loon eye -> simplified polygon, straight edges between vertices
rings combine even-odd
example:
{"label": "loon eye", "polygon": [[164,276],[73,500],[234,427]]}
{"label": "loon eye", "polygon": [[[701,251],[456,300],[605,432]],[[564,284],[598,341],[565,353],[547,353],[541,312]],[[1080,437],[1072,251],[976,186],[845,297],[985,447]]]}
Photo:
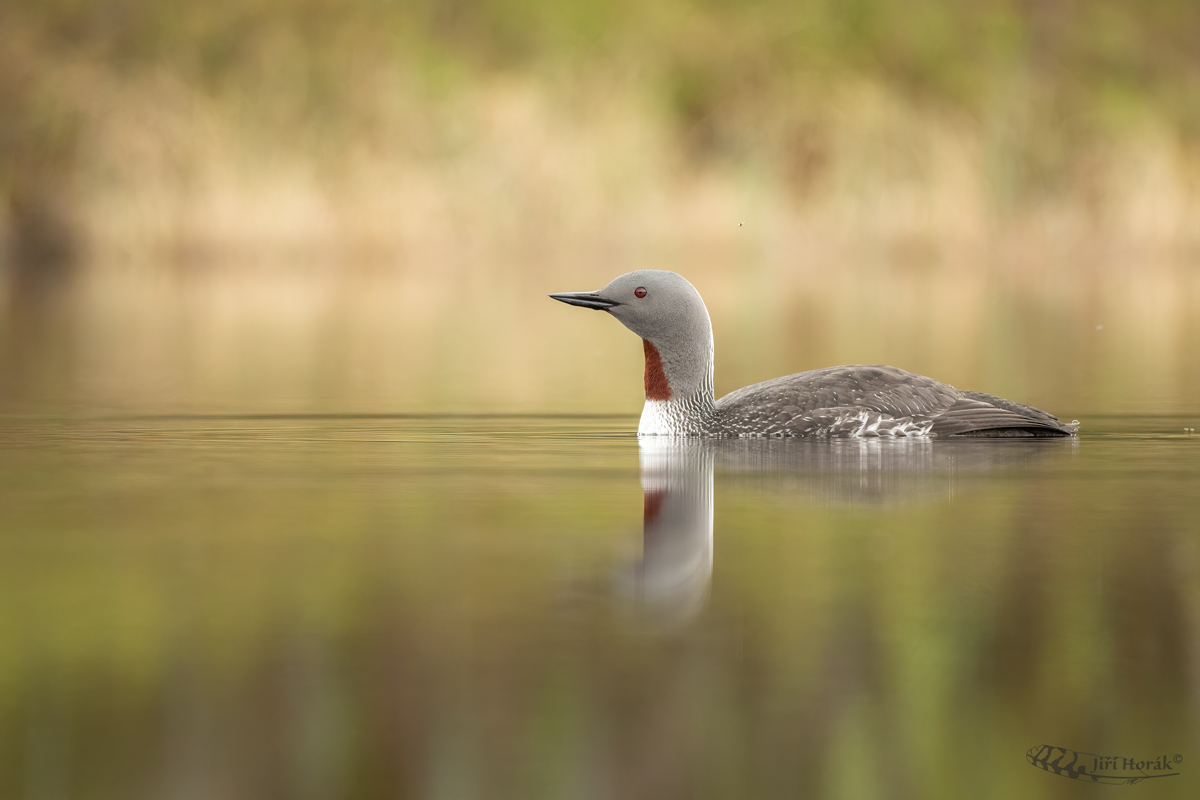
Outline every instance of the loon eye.
{"label": "loon eye", "polygon": [[639,287],[635,289],[634,294],[639,298],[644,298],[647,293],[646,289],[643,287]]}

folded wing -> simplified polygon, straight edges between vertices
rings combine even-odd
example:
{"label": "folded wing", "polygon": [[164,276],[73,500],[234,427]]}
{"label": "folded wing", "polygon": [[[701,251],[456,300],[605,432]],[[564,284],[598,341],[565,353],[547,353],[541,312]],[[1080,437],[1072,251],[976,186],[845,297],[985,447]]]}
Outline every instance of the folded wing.
{"label": "folded wing", "polygon": [[1033,437],[1066,436],[1075,432],[1075,428],[1042,411],[983,393],[963,391],[930,378],[885,365],[848,365],[811,371],[748,386],[722,398],[715,406],[727,429],[736,434],[739,429],[759,435],[914,435],[1001,437]]}

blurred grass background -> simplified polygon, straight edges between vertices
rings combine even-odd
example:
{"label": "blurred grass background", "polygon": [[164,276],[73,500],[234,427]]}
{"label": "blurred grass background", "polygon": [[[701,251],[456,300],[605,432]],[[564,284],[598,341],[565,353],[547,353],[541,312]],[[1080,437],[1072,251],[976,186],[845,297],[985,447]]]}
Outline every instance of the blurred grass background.
{"label": "blurred grass background", "polygon": [[494,0],[490,2],[182,2],[42,0],[0,7],[0,232],[7,269],[0,300],[0,408],[22,411],[88,407],[142,410],[627,410],[638,398],[637,343],[613,325],[591,324],[543,301],[545,292],[597,288],[628,268],[661,267],[683,272],[706,296],[718,334],[718,390],[830,363],[888,361],[962,385],[1066,407],[1061,413],[1194,408],[1200,377],[1191,350],[1200,300],[1200,7],[1182,0],[1071,2],[653,2]]}

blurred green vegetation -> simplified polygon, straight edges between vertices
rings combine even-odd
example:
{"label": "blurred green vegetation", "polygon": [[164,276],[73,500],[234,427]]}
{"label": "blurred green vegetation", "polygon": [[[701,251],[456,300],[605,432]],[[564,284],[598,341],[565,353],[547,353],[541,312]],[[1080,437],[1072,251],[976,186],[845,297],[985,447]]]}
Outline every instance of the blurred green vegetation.
{"label": "blurred green vegetation", "polygon": [[156,3],[145,0],[39,0],[0,7],[0,190],[7,212],[8,246],[19,261],[69,261],[77,252],[80,176],[87,174],[86,151],[114,87],[166,76],[240,117],[259,121],[278,148],[307,149],[310,156],[339,149],[371,126],[385,90],[380,75],[399,75],[427,110],[456,92],[503,75],[533,80],[563,104],[587,108],[597,86],[638,97],[698,162],[756,159],[784,172],[803,194],[839,142],[833,86],[862,81],[883,87],[923,113],[957,115],[985,132],[999,130],[1011,157],[999,163],[1013,200],[1087,182],[1086,144],[1124,135],[1150,116],[1192,147],[1200,130],[1200,6],[1187,0],[1081,0],[946,2],[899,0],[722,2],[675,0],[654,3],[533,0],[383,2],[379,0],[220,0]]}
{"label": "blurred green vegetation", "polygon": [[163,67],[211,87],[272,74],[306,82],[315,103],[336,99],[347,91],[344,80],[365,62],[399,62],[424,71],[449,64],[467,74],[504,70],[549,72],[587,66],[591,58],[610,68],[632,58],[644,82],[668,93],[683,119],[710,104],[756,98],[784,87],[801,75],[822,78],[847,71],[876,77],[928,98],[978,108],[996,84],[1024,75],[1041,82],[1068,106],[1124,101],[1171,109],[1195,123],[1200,104],[1191,88],[1200,77],[1195,41],[1200,29],[1200,8],[1183,0],[1138,3],[1127,0],[1053,0],[1037,3],[995,0],[970,3],[882,0],[852,2],[759,0],[732,2],[672,0],[650,4],[593,0],[564,4],[547,0],[433,1],[401,2],[313,0],[160,4],[137,0],[91,2],[45,0],[8,8],[5,39],[24,38],[47,58],[90,58],[120,72]]}

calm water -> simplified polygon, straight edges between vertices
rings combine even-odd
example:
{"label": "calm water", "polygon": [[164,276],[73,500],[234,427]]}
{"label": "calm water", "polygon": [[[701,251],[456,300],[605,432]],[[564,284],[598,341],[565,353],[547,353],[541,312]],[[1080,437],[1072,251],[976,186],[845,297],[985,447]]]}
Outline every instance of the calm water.
{"label": "calm water", "polygon": [[[1194,417],[1090,417],[1078,442],[748,441],[678,444],[638,442],[634,417],[295,417],[3,418],[0,428],[0,797],[25,798],[907,798],[1131,796],[1196,797],[1200,782],[1200,437],[1183,433]],[[1036,768],[1026,754],[1041,745],[1147,761],[1165,756],[1171,767],[1134,786],[1102,789]]]}

